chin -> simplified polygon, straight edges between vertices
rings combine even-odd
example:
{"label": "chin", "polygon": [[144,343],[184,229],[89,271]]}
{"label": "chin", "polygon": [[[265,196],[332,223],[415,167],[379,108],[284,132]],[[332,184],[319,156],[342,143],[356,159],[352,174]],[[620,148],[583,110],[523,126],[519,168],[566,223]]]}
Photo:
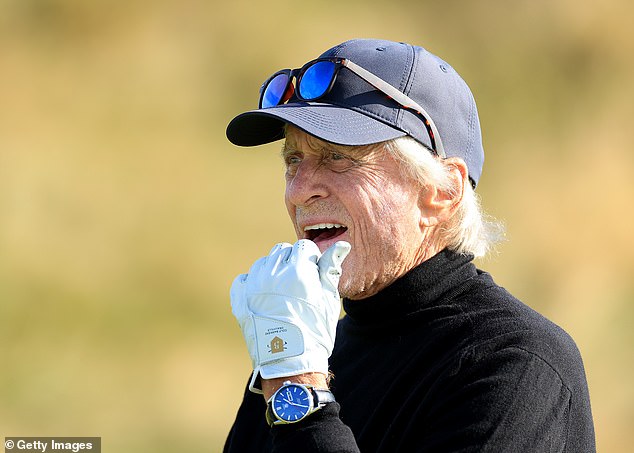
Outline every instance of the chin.
{"label": "chin", "polygon": [[354,276],[359,275],[351,269],[346,269],[344,268],[341,279],[338,286],[340,296],[343,298],[354,299],[362,298],[363,289],[363,286],[361,282],[355,280]]}

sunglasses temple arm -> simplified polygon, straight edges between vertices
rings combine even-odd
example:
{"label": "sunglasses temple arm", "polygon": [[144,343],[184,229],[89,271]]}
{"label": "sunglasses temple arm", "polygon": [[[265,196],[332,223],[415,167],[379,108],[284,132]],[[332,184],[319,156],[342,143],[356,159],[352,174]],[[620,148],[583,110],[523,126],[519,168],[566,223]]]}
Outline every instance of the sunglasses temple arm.
{"label": "sunglasses temple arm", "polygon": [[403,106],[415,110],[425,118],[433,134],[433,138],[436,145],[436,151],[441,158],[446,158],[440,135],[435,125],[430,116],[419,104],[391,85],[370,72],[349,60],[345,59],[341,64],[354,72],[373,86],[391,97]]}

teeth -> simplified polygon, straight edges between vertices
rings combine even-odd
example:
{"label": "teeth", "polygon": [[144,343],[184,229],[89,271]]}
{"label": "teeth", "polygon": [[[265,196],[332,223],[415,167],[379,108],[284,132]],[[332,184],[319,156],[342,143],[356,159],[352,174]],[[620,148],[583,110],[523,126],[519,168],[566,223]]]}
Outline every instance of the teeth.
{"label": "teeth", "polygon": [[322,224],[311,225],[304,227],[304,231],[321,229],[340,228],[344,228],[344,226],[339,224],[326,223],[322,223]]}

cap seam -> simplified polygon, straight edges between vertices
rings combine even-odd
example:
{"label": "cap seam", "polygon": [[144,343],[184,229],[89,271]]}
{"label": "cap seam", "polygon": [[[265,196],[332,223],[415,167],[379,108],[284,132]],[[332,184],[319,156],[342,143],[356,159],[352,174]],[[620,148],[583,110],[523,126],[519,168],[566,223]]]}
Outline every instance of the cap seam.
{"label": "cap seam", "polygon": [[[408,57],[406,69],[401,76],[401,81],[398,89],[406,95],[407,95],[415,77],[415,73],[417,69],[415,64],[416,56],[415,52],[412,46],[402,43],[406,45]],[[398,108],[396,116],[396,123],[401,130],[404,130],[403,124],[404,108]],[[410,131],[406,131],[408,135],[412,135]]]}
{"label": "cap seam", "polygon": [[[465,155],[469,161],[471,161],[471,154],[473,149],[474,143],[474,128],[474,109],[475,103],[472,96],[467,92],[467,96],[470,101],[469,122],[469,134],[468,138],[467,149]],[[468,167],[470,166],[470,162],[467,163]]]}

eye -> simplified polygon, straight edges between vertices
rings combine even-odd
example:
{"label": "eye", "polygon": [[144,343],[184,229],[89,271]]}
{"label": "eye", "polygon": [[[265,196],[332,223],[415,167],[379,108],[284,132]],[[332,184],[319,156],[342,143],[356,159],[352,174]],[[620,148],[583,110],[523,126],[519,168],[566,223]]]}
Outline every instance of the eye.
{"label": "eye", "polygon": [[347,159],[347,156],[337,152],[331,152],[330,155],[330,160],[335,161],[340,160]]}
{"label": "eye", "polygon": [[330,151],[324,159],[324,162],[329,169],[336,172],[343,172],[357,165],[357,161],[352,157],[346,154],[340,152],[334,151]]}
{"label": "eye", "polygon": [[286,165],[296,165],[300,163],[301,162],[301,158],[300,157],[295,155],[291,155],[286,158]]}
{"label": "eye", "polygon": [[292,175],[297,172],[297,168],[302,161],[302,156],[297,153],[292,153],[284,156],[284,161],[286,168],[287,174]]}

